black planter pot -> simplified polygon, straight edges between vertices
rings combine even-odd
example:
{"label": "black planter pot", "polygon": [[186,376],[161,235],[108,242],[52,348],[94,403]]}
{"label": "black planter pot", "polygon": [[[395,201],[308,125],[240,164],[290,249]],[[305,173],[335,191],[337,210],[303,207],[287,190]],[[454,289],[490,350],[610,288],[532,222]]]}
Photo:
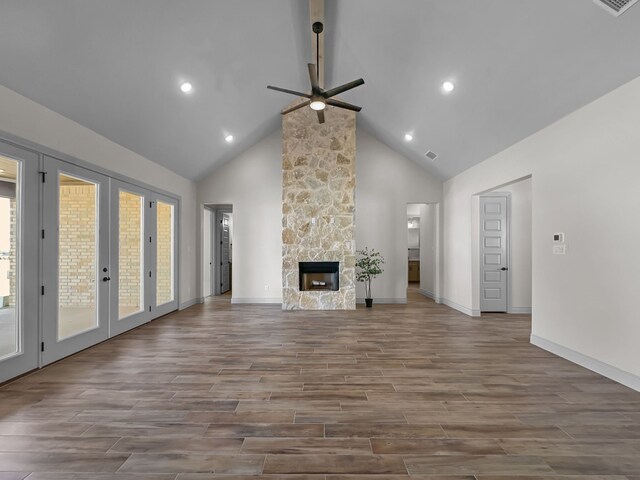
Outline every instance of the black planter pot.
{"label": "black planter pot", "polygon": [[367,308],[371,308],[373,304],[373,299],[371,298],[365,298],[365,303]]}

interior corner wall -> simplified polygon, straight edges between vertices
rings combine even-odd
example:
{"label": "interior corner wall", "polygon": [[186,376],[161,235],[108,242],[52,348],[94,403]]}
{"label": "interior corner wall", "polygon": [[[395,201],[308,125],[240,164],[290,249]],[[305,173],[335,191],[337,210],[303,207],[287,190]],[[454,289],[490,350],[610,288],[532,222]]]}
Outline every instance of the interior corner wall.
{"label": "interior corner wall", "polygon": [[[437,203],[441,201],[442,191],[442,182],[412,161],[392,150],[364,130],[358,130],[356,137],[356,249],[360,250],[367,247],[380,251],[385,258],[384,273],[375,279],[372,283],[374,302],[381,303],[406,303],[407,275],[408,262],[407,203]],[[358,300],[363,301],[365,295],[363,283],[358,283],[356,293]]]}
{"label": "interior corner wall", "polygon": [[196,273],[196,188],[195,183],[146,158],[139,155],[113,142],[91,130],[43,106],[32,101],[5,87],[0,86],[0,131],[95,165],[181,197],[180,222],[180,269],[179,282],[180,306],[184,307],[195,303],[197,278]]}
{"label": "interior corner wall", "polygon": [[281,303],[282,297],[282,131],[278,130],[260,141],[198,182],[198,204],[202,209],[204,204],[233,205],[233,254],[232,303]]}
{"label": "interior corner wall", "polygon": [[[532,175],[532,341],[545,348],[640,390],[640,325],[638,321],[637,288],[640,283],[640,222],[636,221],[640,207],[640,196],[637,192],[640,179],[640,77],[606,95],[500,153],[445,182],[444,187],[444,302],[472,311],[472,197],[527,176]],[[552,234],[562,231],[566,236],[566,255],[552,255]]]}

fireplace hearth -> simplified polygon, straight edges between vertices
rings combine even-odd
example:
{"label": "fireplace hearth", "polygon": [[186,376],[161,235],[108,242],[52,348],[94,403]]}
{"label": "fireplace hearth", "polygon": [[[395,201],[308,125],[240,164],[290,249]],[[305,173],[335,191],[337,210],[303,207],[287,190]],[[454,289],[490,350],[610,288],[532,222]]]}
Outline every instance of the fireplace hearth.
{"label": "fireplace hearth", "polygon": [[299,262],[299,287],[300,291],[339,291],[339,262]]}

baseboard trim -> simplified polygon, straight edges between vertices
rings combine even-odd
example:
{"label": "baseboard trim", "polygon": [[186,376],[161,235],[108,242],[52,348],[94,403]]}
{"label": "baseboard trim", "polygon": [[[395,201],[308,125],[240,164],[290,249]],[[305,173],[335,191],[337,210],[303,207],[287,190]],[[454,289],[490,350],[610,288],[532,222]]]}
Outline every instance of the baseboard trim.
{"label": "baseboard trim", "polygon": [[530,307],[511,307],[508,312],[508,313],[513,314],[531,314],[532,312],[532,308]]}
{"label": "baseboard trim", "polygon": [[420,294],[428,298],[432,299],[437,303],[441,303],[441,299],[435,295],[435,293],[429,291],[424,289],[420,289],[418,290]]}
{"label": "baseboard trim", "polygon": [[183,310],[199,303],[203,303],[204,300],[201,298],[194,298],[185,302],[181,303],[178,310]]}
{"label": "baseboard trim", "polygon": [[531,334],[530,339],[530,343],[540,348],[563,358],[617,382],[628,387],[640,392],[640,377],[600,361],[596,359],[538,336]]}
{"label": "baseboard trim", "polygon": [[[405,298],[374,298],[373,300],[373,304],[407,304],[407,299]],[[365,304],[365,298],[356,298],[356,304]]]}
{"label": "baseboard trim", "polygon": [[254,304],[277,305],[282,305],[282,298],[231,298],[231,304]]}
{"label": "baseboard trim", "polygon": [[448,299],[444,298],[440,298],[440,303],[445,305],[469,316],[476,317],[480,317],[481,313],[479,309],[478,310],[469,308],[456,303]]}

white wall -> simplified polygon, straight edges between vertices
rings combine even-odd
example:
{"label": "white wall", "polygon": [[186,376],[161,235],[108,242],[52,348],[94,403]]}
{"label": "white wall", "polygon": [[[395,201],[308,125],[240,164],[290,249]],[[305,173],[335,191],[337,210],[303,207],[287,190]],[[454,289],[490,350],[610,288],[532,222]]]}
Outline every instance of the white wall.
{"label": "white wall", "polygon": [[203,257],[202,266],[203,288],[203,296],[206,297],[212,295],[212,260],[213,262],[212,253],[212,220],[213,216],[211,210],[205,208],[204,212],[203,229]]}
{"label": "white wall", "polygon": [[[282,296],[282,169],[281,130],[266,137],[249,149],[224,165],[198,183],[198,204],[202,210],[204,204],[233,205],[233,256],[232,301],[238,303],[280,303]],[[265,291],[265,284],[270,289]]]}
{"label": "white wall", "polygon": [[[466,311],[473,311],[472,278],[472,196],[532,174],[532,256],[533,262],[532,305],[533,311],[532,340],[546,348],[640,389],[640,322],[638,318],[637,293],[640,282],[640,220],[640,195],[638,189],[640,180],[640,77],[489,159],[444,183],[444,260],[445,274],[443,295],[448,303]],[[566,233],[567,255],[552,255],[552,235],[555,231]]]}
{"label": "white wall", "polygon": [[423,294],[431,298],[438,299],[437,288],[436,284],[438,264],[437,263],[437,212],[438,206],[434,204],[422,204],[420,207],[420,241],[421,245],[420,256],[420,289]]}
{"label": "white wall", "polygon": [[179,290],[181,306],[187,306],[196,300],[196,205],[195,200],[196,192],[195,183],[149,160],[66,118],[0,85],[0,131],[13,135],[128,177],[154,187],[181,196],[180,224],[180,281]]}
{"label": "white wall", "polygon": [[[198,183],[198,203],[202,209],[204,204],[232,204],[234,220],[233,275],[232,302],[249,302],[280,303],[282,292],[282,243],[281,238],[282,172],[281,131],[277,131],[218,169]],[[359,130],[357,134],[356,175],[356,248],[370,247],[381,251],[387,261],[384,274],[373,282],[375,301],[406,302],[407,265],[407,203],[439,202],[442,183],[414,163],[391,150],[367,133]],[[358,285],[358,297],[364,297],[363,285]],[[269,292],[265,291],[264,285],[269,285]]]}
{"label": "white wall", "polygon": [[[380,251],[386,260],[383,274],[374,280],[372,286],[374,301],[379,303],[386,302],[401,303],[406,301],[407,275],[407,203],[436,203],[441,201],[442,189],[442,182],[429,174],[420,166],[387,147],[365,131],[357,130],[356,145],[356,246],[358,250],[368,247]],[[356,291],[358,299],[364,299],[364,286],[360,283]]]}

